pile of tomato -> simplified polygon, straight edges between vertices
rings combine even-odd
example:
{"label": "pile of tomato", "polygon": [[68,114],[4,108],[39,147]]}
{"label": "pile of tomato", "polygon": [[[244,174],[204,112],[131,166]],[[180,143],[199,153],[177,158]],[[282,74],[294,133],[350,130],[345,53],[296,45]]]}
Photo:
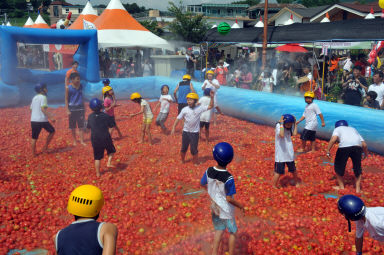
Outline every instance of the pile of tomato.
{"label": "pile of tomato", "polygon": [[[238,230],[235,254],[354,254],[354,223],[352,233],[347,232],[347,222],[338,212],[335,196],[354,193],[354,179],[349,162],[346,175],[346,189],[338,192],[332,189],[336,182],[331,161],[325,157],[326,141],[317,140],[317,152],[297,155],[296,164],[302,183],[300,187],[293,186],[289,173],[281,181],[282,189],[273,189],[271,184],[274,162],[274,129],[222,115],[218,116],[216,125],[211,124],[211,139],[207,144],[203,138],[199,145],[200,165],[194,166],[188,151],[186,164],[180,163],[179,154],[181,143],[181,124],[174,135],[163,135],[158,125],[152,124],[153,145],[139,143],[142,120],[142,116],[131,118],[126,116],[139,110],[139,105],[124,101],[116,111],[116,119],[124,137],[118,140],[114,133],[114,142],[117,152],[114,158],[115,168],[107,169],[105,158],[102,162],[102,176],[97,179],[94,168],[92,148],[87,133],[86,146],[73,146],[64,108],[50,109],[56,116],[56,134],[47,153],[40,153],[36,158],[30,157],[30,107],[0,109],[3,124],[0,130],[0,244],[0,254],[5,254],[12,249],[45,249],[54,254],[53,238],[57,232],[75,220],[66,210],[67,199],[74,188],[83,184],[94,184],[103,190],[106,201],[98,220],[115,223],[118,229],[117,253],[122,254],[210,254],[213,236],[208,194],[200,185],[200,179],[207,168],[216,164],[211,155],[214,144],[223,141],[231,143],[235,151],[234,161],[227,167],[235,179],[237,193],[234,198],[246,205],[245,212],[236,211]],[[362,198],[368,207],[383,206],[384,157],[372,153],[363,163]],[[366,236],[364,243],[364,254],[384,254],[384,245]],[[170,129],[176,117],[177,106],[173,104],[166,124]],[[228,239],[225,235],[220,247],[221,255],[228,250]],[[40,152],[47,134],[43,130],[37,144]],[[293,137],[295,149],[300,145],[299,137]]]}

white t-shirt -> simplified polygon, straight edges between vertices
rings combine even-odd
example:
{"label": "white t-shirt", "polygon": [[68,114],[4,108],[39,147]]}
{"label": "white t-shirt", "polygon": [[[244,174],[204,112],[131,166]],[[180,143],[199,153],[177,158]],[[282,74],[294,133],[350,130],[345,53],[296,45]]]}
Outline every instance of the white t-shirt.
{"label": "white t-shirt", "polygon": [[[205,122],[210,122],[212,117],[213,112],[213,108],[202,113],[200,117],[200,121]],[[211,99],[211,98],[207,96],[203,96],[203,97],[199,99],[199,102],[201,106],[206,106],[208,107],[210,103]]]}
{"label": "white t-shirt", "polygon": [[159,99],[159,100],[161,104],[160,109],[160,113],[167,113],[169,112],[170,104],[169,100],[173,101],[172,97],[170,96],[172,95],[161,95]]}
{"label": "white t-shirt", "polygon": [[368,93],[370,91],[375,91],[377,93],[377,97],[376,100],[379,101],[380,107],[382,103],[384,98],[384,85],[382,82],[380,85],[374,84],[370,85],[368,89]]}
{"label": "white t-shirt", "polygon": [[[220,84],[218,80],[214,79],[210,82],[207,80],[205,80],[202,86],[202,88],[210,88],[215,94],[216,96],[216,91],[220,88]],[[218,88],[214,87],[217,86],[218,86]],[[212,85],[213,84],[215,85]]]}
{"label": "white t-shirt", "polygon": [[356,237],[359,238],[363,237],[364,232],[367,231],[373,239],[377,240],[381,242],[384,242],[384,207],[367,207],[365,217],[366,219],[365,224],[363,220],[356,221]]}
{"label": "white t-shirt", "polygon": [[337,136],[339,140],[339,148],[350,147],[355,146],[359,146],[361,147],[364,140],[355,128],[347,126],[341,126],[334,129],[332,136]]}
{"label": "white t-shirt", "polygon": [[144,115],[143,115],[145,119],[151,119],[153,118],[153,114],[152,112],[149,104],[146,100],[142,99],[141,102],[141,106],[144,106]]}
{"label": "white t-shirt", "polygon": [[317,119],[317,115],[321,114],[321,112],[317,104],[313,103],[306,105],[305,110],[303,114],[303,117],[305,117],[305,129],[315,131],[317,130],[318,123]]}
{"label": "white t-shirt", "polygon": [[33,97],[30,107],[31,111],[31,121],[36,122],[48,122],[48,118],[47,117],[43,112],[41,108],[43,107],[47,107],[47,98],[45,95],[39,94]]}
{"label": "white t-shirt", "polygon": [[273,80],[273,78],[262,78],[261,81],[262,87],[262,91],[265,92],[272,92]]}
{"label": "white t-shirt", "polygon": [[353,63],[352,62],[350,58],[347,58],[344,62],[343,70],[350,72],[352,68]]}
{"label": "white t-shirt", "polygon": [[184,119],[184,124],[183,131],[194,133],[198,133],[200,129],[200,117],[202,113],[208,110],[208,106],[205,106],[200,105],[196,106],[192,109],[191,107],[187,106],[182,109],[180,113],[177,117],[178,120]]}
{"label": "white t-shirt", "polygon": [[281,138],[279,134],[280,134],[280,128],[281,124],[277,123],[275,130],[275,162],[290,162],[294,161],[294,153],[293,144],[291,138],[291,134],[290,130],[286,129],[284,131],[284,138]]}

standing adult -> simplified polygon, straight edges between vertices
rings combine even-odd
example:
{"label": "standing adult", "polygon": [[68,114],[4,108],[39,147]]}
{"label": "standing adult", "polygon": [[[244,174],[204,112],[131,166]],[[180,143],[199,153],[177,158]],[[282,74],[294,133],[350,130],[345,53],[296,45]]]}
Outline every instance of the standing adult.
{"label": "standing adult", "polygon": [[192,77],[194,77],[194,74],[195,64],[197,61],[193,53],[191,48],[189,48],[186,53],[186,64],[187,74],[188,74]]}
{"label": "standing adult", "polygon": [[70,83],[70,75],[73,73],[78,73],[77,68],[78,70],[78,65],[79,65],[77,61],[74,61],[72,64],[72,68],[70,69],[66,72],[65,83],[65,87],[67,88]]}
{"label": "standing adult", "polygon": [[246,89],[250,89],[253,81],[253,77],[252,73],[249,70],[248,66],[244,64],[241,69],[240,86],[241,88]]}
{"label": "standing adult", "polygon": [[151,64],[149,60],[150,59],[145,59],[144,64],[142,66],[143,73],[143,77],[150,76],[152,75],[152,69],[153,69]]}
{"label": "standing adult", "polygon": [[353,74],[348,78],[346,82],[342,84],[344,91],[345,89],[344,98],[344,103],[350,105],[360,106],[361,102],[361,100],[363,96],[367,90],[367,82],[364,77],[361,76],[361,70],[362,70],[361,66],[355,66],[353,69]]}
{"label": "standing adult", "polygon": [[379,103],[381,109],[383,109],[384,107],[384,94],[383,73],[379,71],[380,72],[376,72],[373,76],[373,84],[369,86],[368,91],[373,91],[377,93],[377,97],[376,99]]}

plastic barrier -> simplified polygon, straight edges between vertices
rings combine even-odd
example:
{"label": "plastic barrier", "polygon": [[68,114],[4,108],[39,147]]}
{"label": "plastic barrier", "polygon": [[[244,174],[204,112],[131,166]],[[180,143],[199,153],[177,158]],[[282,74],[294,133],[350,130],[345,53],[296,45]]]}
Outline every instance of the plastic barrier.
{"label": "plastic barrier", "polygon": [[[272,126],[279,120],[281,115],[287,113],[295,115],[297,119],[302,115],[306,104],[303,97],[288,96],[229,87],[220,87],[217,97],[219,106],[225,114],[257,123]],[[321,101],[316,101],[325,117],[326,127],[322,128],[319,123],[317,134],[318,138],[329,139],[334,129],[334,123],[338,120],[344,119],[348,121],[351,126],[355,127],[367,142],[370,150],[379,153],[384,154],[384,136],[379,132],[384,125],[384,111]],[[166,77],[150,76],[152,77],[128,78],[124,79],[111,78],[111,85],[116,93],[118,99],[129,99],[131,93],[138,92],[145,98],[158,98],[160,95],[160,89],[162,85],[167,84],[170,88],[171,96],[179,80]],[[18,103],[17,98],[24,104],[29,104],[31,99],[34,94],[31,84],[20,85],[19,90],[15,90],[15,86],[10,86],[0,83],[0,107],[15,105]],[[59,101],[63,103],[64,97],[64,84],[48,85],[48,96],[49,102]],[[84,87],[84,94],[87,99],[94,97],[101,97],[102,82],[97,83],[87,83]],[[202,96],[202,83],[197,82],[193,82],[195,89],[200,96]],[[299,125],[299,131],[303,129],[304,123]],[[24,92],[20,96],[20,91]]]}

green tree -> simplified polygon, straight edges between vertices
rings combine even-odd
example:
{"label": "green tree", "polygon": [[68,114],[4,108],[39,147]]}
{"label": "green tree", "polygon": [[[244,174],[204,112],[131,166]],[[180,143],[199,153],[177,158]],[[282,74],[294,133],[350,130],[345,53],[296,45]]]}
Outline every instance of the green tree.
{"label": "green tree", "polygon": [[197,43],[201,42],[209,28],[210,28],[208,24],[202,15],[194,15],[189,12],[183,12],[182,6],[176,6],[174,2],[169,2],[168,10],[171,14],[171,15],[175,17],[175,20],[169,24],[169,30],[176,35],[181,37],[185,41],[190,42]]}
{"label": "green tree", "polygon": [[151,32],[157,35],[157,36],[161,36],[162,35],[164,31],[158,25],[157,21],[153,20],[143,20],[145,21],[140,21],[141,25],[142,25],[146,28]]}
{"label": "green tree", "polygon": [[131,14],[139,13],[142,12],[146,11],[146,8],[144,7],[140,7],[135,3],[131,4],[127,3],[128,4],[123,4],[123,5],[127,11]]}

